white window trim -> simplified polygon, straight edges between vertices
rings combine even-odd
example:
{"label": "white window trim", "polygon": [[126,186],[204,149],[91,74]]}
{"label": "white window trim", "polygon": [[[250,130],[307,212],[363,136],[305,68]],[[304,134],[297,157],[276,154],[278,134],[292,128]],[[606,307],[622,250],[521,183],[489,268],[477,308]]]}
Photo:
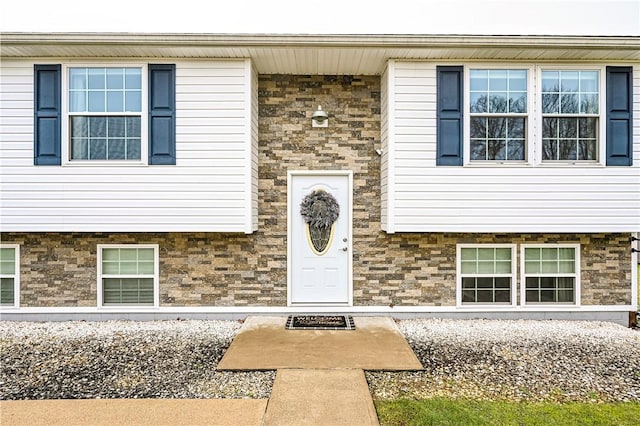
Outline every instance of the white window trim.
{"label": "white window trim", "polygon": [[[494,167],[497,165],[502,165],[510,167],[520,167],[533,165],[534,153],[534,139],[535,135],[534,130],[534,81],[536,75],[534,66],[511,63],[478,63],[464,65],[463,102],[463,150],[464,166],[469,167]],[[520,116],[526,118],[527,127],[525,149],[525,160],[479,160],[471,161],[470,156],[470,121],[471,117],[470,108],[471,69],[510,70],[527,70],[527,113],[523,114],[513,114],[514,117]]]}
{"label": "white window trim", "polygon": [[[478,308],[485,309],[489,308],[502,309],[509,307],[515,307],[517,304],[517,253],[517,244],[456,244],[456,307],[468,309]],[[461,250],[464,248],[509,248],[511,251],[511,274],[499,274],[491,276],[511,277],[511,304],[485,303],[462,304],[462,281],[463,275],[461,272]]]}
{"label": "white window trim", "polygon": [[[97,247],[97,307],[100,309],[120,309],[124,308],[147,309],[157,309],[159,306],[159,244],[99,244]],[[114,305],[103,306],[103,291],[102,280],[103,276],[102,271],[102,253],[104,248],[154,248],[154,274],[153,278],[154,282],[154,301],[153,306],[147,306],[130,304]]]}
{"label": "white window trim", "polygon": [[[581,275],[581,261],[580,244],[522,244],[520,247],[520,305],[525,308],[528,307],[537,308],[560,307],[581,307],[581,283],[580,279]],[[525,248],[573,248],[575,251],[575,270],[573,274],[575,281],[575,287],[574,291],[575,303],[536,303],[526,304],[526,285],[525,260]],[[560,274],[548,274],[548,276],[557,276]]]}
{"label": "white window trim", "polygon": [[[61,147],[62,163],[63,166],[77,167],[99,167],[106,166],[110,167],[115,166],[119,167],[128,166],[147,166],[148,164],[148,90],[148,71],[147,64],[141,63],[119,62],[68,62],[62,65],[61,93],[62,105]],[[113,68],[132,67],[141,69],[142,85],[141,113],[141,157],[140,161],[89,160],[71,160],[70,143],[69,116],[69,68],[74,68],[77,67],[98,67]]]}
{"label": "white window trim", "polygon": [[[549,64],[545,64],[536,67],[536,86],[537,90],[535,94],[536,101],[535,120],[536,118],[535,163],[536,166],[549,167],[606,167],[606,66],[582,64],[578,65],[569,65],[563,64],[559,65]],[[597,151],[598,159],[595,161],[573,160],[564,161],[560,160],[543,162],[542,157],[542,97],[541,84],[543,71],[599,71],[599,103],[598,126],[598,147]]]}
{"label": "white window trim", "polygon": [[14,301],[13,305],[0,305],[0,309],[4,310],[9,309],[18,309],[20,306],[20,244],[0,244],[0,248],[9,248],[14,249],[15,263],[15,272],[13,275],[5,274],[0,274],[0,278],[14,278]]}

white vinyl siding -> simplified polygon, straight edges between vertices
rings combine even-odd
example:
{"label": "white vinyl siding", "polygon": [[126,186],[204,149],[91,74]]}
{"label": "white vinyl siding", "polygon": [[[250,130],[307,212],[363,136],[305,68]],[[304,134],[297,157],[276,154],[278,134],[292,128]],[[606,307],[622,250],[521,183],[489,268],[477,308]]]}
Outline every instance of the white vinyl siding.
{"label": "white vinyl siding", "polygon": [[[383,228],[390,232],[631,232],[640,230],[638,215],[640,206],[640,66],[634,69],[634,162],[632,167],[607,167],[600,165],[513,164],[469,165],[462,167],[436,167],[436,66],[446,64],[431,62],[412,62],[390,61],[387,70],[386,100],[386,107],[382,109],[384,115],[394,118],[387,121],[388,143],[385,154],[394,160],[386,168],[387,184],[384,188],[389,208]],[[540,138],[540,132],[535,127],[532,131],[535,138]],[[503,67],[515,66],[510,62]]]}
{"label": "white vinyl siding", "polygon": [[33,166],[33,61],[4,60],[1,68],[0,113],[2,140],[0,146],[2,231],[35,232],[39,231],[138,232],[153,231],[251,232],[257,228],[257,158],[257,117],[256,88],[247,83],[255,80],[249,60],[184,61],[176,63],[176,149],[177,161],[175,166],[133,166],[105,165]]}

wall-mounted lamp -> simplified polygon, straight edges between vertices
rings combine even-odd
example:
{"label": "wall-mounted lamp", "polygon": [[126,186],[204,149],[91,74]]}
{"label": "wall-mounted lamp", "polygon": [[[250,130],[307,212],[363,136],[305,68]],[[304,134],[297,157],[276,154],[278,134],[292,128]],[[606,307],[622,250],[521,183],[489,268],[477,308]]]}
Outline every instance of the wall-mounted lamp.
{"label": "wall-mounted lamp", "polygon": [[312,115],[312,127],[328,127],[328,116],[327,112],[323,111],[320,105],[318,108]]}

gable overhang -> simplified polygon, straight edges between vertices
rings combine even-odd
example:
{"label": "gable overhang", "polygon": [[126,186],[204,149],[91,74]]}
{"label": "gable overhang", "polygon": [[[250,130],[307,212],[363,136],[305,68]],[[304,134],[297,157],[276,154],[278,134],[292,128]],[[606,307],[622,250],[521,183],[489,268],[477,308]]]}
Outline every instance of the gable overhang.
{"label": "gable overhang", "polygon": [[167,59],[250,58],[259,74],[378,75],[382,73],[388,60],[489,61],[582,62],[637,63],[640,59],[640,37],[602,36],[474,36],[452,35],[352,35],[192,34],[104,33],[1,33],[0,58],[92,58],[99,59],[122,58]]}

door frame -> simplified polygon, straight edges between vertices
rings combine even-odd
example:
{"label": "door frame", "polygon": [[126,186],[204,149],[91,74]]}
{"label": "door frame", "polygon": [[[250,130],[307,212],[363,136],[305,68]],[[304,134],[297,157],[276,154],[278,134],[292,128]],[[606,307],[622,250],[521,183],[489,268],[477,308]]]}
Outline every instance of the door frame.
{"label": "door frame", "polygon": [[[326,306],[330,307],[345,306],[353,306],[353,200],[353,170],[288,170],[287,173],[287,306]],[[348,205],[349,219],[347,223],[348,231],[348,239],[347,246],[349,254],[347,258],[347,283],[348,299],[346,303],[340,303],[327,305],[322,303],[317,304],[309,303],[292,303],[292,220],[293,216],[292,195],[292,184],[295,176],[342,176],[347,177]]]}

